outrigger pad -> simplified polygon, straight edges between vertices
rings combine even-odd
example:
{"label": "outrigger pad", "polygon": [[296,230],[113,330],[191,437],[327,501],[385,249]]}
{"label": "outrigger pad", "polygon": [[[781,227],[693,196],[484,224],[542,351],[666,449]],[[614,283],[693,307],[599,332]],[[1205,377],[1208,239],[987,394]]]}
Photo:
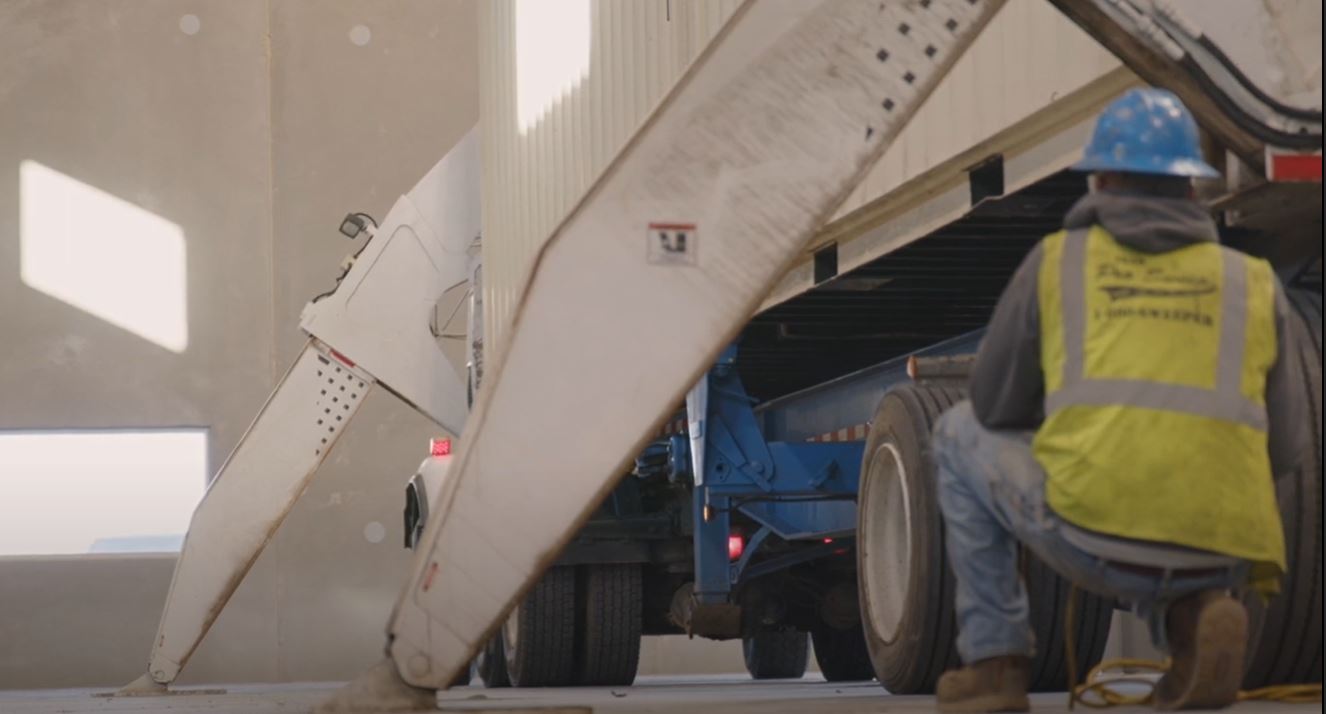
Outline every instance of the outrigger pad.
{"label": "outrigger pad", "polygon": [[841,204],[1000,4],[997,0],[857,1],[750,0],[740,7],[539,254],[508,336],[479,398],[389,628],[389,651],[404,681],[420,687],[443,688],[489,637],[503,616],[549,564],[686,392],[710,366],[836,208]]}
{"label": "outrigger pad", "polygon": [[93,697],[102,698],[174,696],[189,695],[208,695],[215,696],[227,694],[227,690],[222,688],[204,688],[170,689],[164,683],[158,682],[149,674],[144,674],[132,682],[113,692],[100,692],[92,694]]}
{"label": "outrigger pad", "polygon": [[315,708],[313,714],[356,714],[364,712],[408,712],[431,711],[437,709],[437,694],[435,690],[418,688],[405,683],[400,677],[391,661],[384,659],[337,693],[335,697],[324,702]]}

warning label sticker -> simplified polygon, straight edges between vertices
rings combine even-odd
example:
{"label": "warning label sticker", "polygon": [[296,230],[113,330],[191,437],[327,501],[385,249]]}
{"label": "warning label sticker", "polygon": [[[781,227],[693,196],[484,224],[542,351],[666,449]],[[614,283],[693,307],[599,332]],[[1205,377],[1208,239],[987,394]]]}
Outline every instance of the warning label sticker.
{"label": "warning label sticker", "polygon": [[695,223],[650,223],[647,232],[647,260],[650,264],[665,265],[695,265],[697,260],[698,236]]}

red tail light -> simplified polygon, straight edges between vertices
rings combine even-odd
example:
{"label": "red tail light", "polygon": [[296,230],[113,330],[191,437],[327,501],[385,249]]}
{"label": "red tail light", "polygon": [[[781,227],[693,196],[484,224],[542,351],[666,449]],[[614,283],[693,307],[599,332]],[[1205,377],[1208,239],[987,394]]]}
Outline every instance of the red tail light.
{"label": "red tail light", "polygon": [[728,544],[728,551],[729,559],[733,561],[740,559],[744,551],[744,541],[741,535],[737,534],[729,535]]}
{"label": "red tail light", "polygon": [[451,439],[430,439],[430,455],[433,457],[449,456],[452,451]]}

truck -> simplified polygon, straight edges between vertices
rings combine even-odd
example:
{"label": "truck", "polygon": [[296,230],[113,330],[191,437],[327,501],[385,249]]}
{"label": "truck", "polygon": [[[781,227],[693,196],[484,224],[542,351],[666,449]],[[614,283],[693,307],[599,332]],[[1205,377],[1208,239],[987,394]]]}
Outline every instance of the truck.
{"label": "truck", "polygon": [[[845,233],[840,222],[810,238],[803,261],[777,258],[816,226],[792,203],[783,217],[798,227],[762,222],[775,249],[748,243],[759,280],[728,262],[740,290],[717,287],[710,273],[679,294],[674,272],[636,285],[596,275],[634,298],[631,308],[606,304],[594,287],[531,278],[510,333],[528,341],[491,354],[483,332],[485,244],[479,241],[478,138],[464,139],[378,226],[357,213],[346,217],[343,233],[371,235],[334,289],[309,305],[301,322],[311,341],[225,465],[190,527],[146,676],[126,689],[160,691],[173,680],[370,388],[386,388],[460,438],[456,457],[442,441],[406,489],[405,538],[420,551],[388,632],[396,674],[418,688],[464,680],[454,663],[462,651],[480,650],[471,666],[487,686],[621,685],[634,680],[641,635],[677,633],[742,641],[747,667],[756,678],[796,677],[806,670],[810,640],[822,672],[831,680],[876,679],[892,693],[929,692],[939,673],[956,662],[952,596],[928,448],[930,427],[942,411],[963,398],[964,373],[994,301],[1019,260],[1087,187],[1063,169],[1082,129],[1074,125],[1032,141],[983,143],[956,173],[960,186],[912,192],[869,228]],[[1289,104],[1259,88],[1202,29],[1168,6],[1106,0],[1055,0],[1055,5],[1145,81],[1175,90],[1195,112],[1228,181],[1206,191],[1228,241],[1272,261],[1293,295],[1299,336],[1320,447],[1321,131],[1319,68],[1315,108]],[[570,254],[623,264],[601,229],[623,226],[601,198],[669,207],[691,188],[668,181],[728,151],[760,153],[770,147],[709,144],[710,156],[684,154],[661,142],[733,126],[738,101],[767,102],[767,96],[714,98],[714,86],[746,71],[774,88],[815,66],[816,52],[759,52],[774,40],[804,50],[862,21],[904,44],[870,51],[878,88],[934,87],[999,3],[881,3],[882,21],[864,6],[747,3],[578,209],[539,256],[566,274]],[[1298,624],[1321,616],[1321,449],[1314,463],[1278,485],[1292,556],[1284,596],[1254,609],[1257,633],[1245,681],[1250,684],[1321,679],[1321,629]],[[1040,649],[1032,672],[1036,689],[1067,685],[1066,646],[1083,668],[1100,658],[1116,604],[1088,594],[1070,605],[1070,585],[1028,555],[1024,567]],[[866,165],[915,111],[925,91],[885,95],[869,125],[846,124],[857,115],[824,116],[829,137],[863,129],[863,147],[828,142],[817,149]],[[556,310],[590,306],[595,343],[624,334],[639,308],[648,349],[620,343],[621,357],[586,351],[578,374],[549,375],[539,360],[575,365]],[[702,239],[696,223],[661,215],[640,227],[649,265],[695,269]],[[457,370],[435,343],[452,334],[439,314],[438,297],[469,283],[465,368]],[[639,395],[607,392],[607,371],[660,372],[662,384],[640,390],[637,414],[605,409]],[[497,508],[543,517],[538,533],[559,534],[558,517],[587,514],[571,538],[528,536],[534,524],[484,519]],[[659,404],[696,354],[718,357],[681,400]],[[614,474],[598,473],[648,423],[662,426]],[[820,117],[788,114],[763,140],[787,141],[785,120],[796,120],[805,140]],[[519,433],[518,425],[548,425],[557,408],[579,428]],[[895,64],[904,48],[918,62],[941,57],[930,77]],[[726,326],[752,295],[760,308],[735,335]],[[861,173],[839,167],[825,182],[845,186]],[[697,107],[715,109],[699,125],[676,120]],[[835,64],[825,92],[850,90]],[[703,243],[725,261],[742,254],[733,247]],[[781,268],[787,275],[770,293],[758,286]],[[1304,32],[1281,38],[1301,57]],[[642,295],[675,297],[677,309],[643,300]],[[836,200],[828,194],[797,197],[817,205]],[[539,470],[565,480],[540,482]],[[796,194],[774,181],[768,191]]]}
{"label": "truck", "polygon": [[[934,419],[964,396],[964,379],[993,303],[1021,259],[1087,189],[1084,177],[1058,167],[1011,192],[1002,154],[979,156],[965,174],[970,203],[962,214],[896,248],[879,251],[839,272],[840,242],[823,243],[810,256],[814,285],[755,315],[549,568],[474,660],[471,674],[487,686],[627,685],[634,681],[641,636],[674,634],[741,640],[745,666],[755,679],[799,678],[807,671],[809,651],[828,681],[878,679],[892,693],[931,692],[940,673],[956,664],[952,597],[928,444]],[[1225,186],[1202,188],[1221,222],[1222,240],[1274,262],[1295,309],[1294,330],[1310,380],[1304,387],[1320,445],[1321,271],[1320,112],[1275,101],[1242,73],[1216,42],[1171,7],[1129,17],[1118,5],[1063,2],[1061,8],[1155,84],[1199,87],[1207,101],[1194,102],[1213,154],[1232,171]],[[1250,688],[1286,682],[1321,681],[1321,628],[1293,625],[1321,615],[1321,463],[1319,454],[1279,487],[1292,563],[1284,594],[1266,606],[1248,593],[1256,635],[1244,683]],[[1062,690],[1070,678],[1064,647],[1073,647],[1078,676],[1101,660],[1117,604],[1087,592],[1077,596],[1075,621],[1065,622],[1072,586],[1027,552],[1024,567],[1039,650],[1033,663],[1032,690]],[[439,492],[442,467],[430,458],[405,491],[407,547],[422,533],[430,495]],[[1182,47],[1186,55],[1162,67],[1155,56],[1165,39]],[[482,339],[472,341],[468,383],[478,386]],[[482,326],[482,286],[474,285],[469,325]],[[1164,34],[1139,40],[1146,27]]]}

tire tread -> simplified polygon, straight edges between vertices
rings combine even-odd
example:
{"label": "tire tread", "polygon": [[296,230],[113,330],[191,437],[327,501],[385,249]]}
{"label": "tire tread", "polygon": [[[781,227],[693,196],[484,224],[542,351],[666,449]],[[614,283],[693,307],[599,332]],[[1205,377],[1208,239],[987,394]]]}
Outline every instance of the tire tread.
{"label": "tire tread", "polygon": [[565,686],[572,683],[575,647],[576,615],[576,581],[574,567],[557,566],[549,569],[527,594],[519,609],[517,625],[519,629],[516,652],[506,652],[510,683],[516,687],[548,687]]}
{"label": "tire tread", "polygon": [[581,638],[577,647],[576,682],[584,686],[628,686],[634,681],[638,669],[643,619],[642,608],[643,592],[640,566],[636,564],[603,564],[583,567],[583,610]]}
{"label": "tire tread", "polygon": [[1305,376],[1314,449],[1296,473],[1283,475],[1275,484],[1285,532],[1288,571],[1283,580],[1282,593],[1263,606],[1255,596],[1245,598],[1254,621],[1243,685],[1246,689],[1286,683],[1322,682],[1323,604],[1322,499],[1322,307],[1320,294],[1306,290],[1288,290],[1286,294],[1292,309],[1288,329],[1293,331],[1299,351],[1293,358],[1298,360]]}
{"label": "tire tread", "polygon": [[865,681],[873,679],[875,675],[865,640],[861,624],[845,630],[834,629],[823,623],[810,630],[815,659],[823,676],[830,682]]}
{"label": "tire tread", "polygon": [[782,679],[794,679],[803,677],[807,669],[809,654],[808,637],[807,633],[794,630],[763,630],[743,639],[743,657],[747,671],[755,680]]}

